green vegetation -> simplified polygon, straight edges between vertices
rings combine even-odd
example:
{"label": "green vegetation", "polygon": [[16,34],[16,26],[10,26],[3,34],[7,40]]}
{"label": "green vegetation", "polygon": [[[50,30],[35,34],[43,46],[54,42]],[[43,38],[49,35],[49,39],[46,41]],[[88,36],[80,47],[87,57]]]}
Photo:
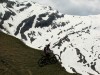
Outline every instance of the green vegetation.
{"label": "green vegetation", "polygon": [[30,48],[24,44],[19,40],[11,36],[5,34],[1,32],[0,33],[0,75],[76,75],[74,74],[70,74],[66,72],[64,68],[61,67],[59,63],[50,65],[47,65],[43,67],[39,67],[37,63],[38,60],[40,59],[41,55],[43,52],[35,49]]}

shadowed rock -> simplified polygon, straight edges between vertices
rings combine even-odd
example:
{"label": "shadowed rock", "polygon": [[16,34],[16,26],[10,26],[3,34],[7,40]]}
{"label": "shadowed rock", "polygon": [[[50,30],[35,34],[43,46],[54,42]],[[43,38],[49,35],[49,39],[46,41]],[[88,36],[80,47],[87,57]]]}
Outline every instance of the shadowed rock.
{"label": "shadowed rock", "polygon": [[[49,13],[40,14],[39,16],[40,17],[36,19],[40,21],[41,22],[37,22],[35,26],[36,27],[42,27],[40,28],[45,27],[49,27],[47,26],[52,25],[53,20],[57,19],[55,18],[60,18],[65,16],[63,15],[58,15],[58,11],[57,13],[53,13],[49,15],[47,14]],[[43,20],[42,17],[45,17],[48,15],[48,18],[47,20]]]}
{"label": "shadowed rock", "polygon": [[79,60],[76,62],[85,63],[83,64],[87,63],[87,62],[84,55],[82,54],[78,48],[74,48],[76,49],[77,56],[78,54]]}
{"label": "shadowed rock", "polygon": [[52,21],[56,19],[54,18],[56,18],[54,13],[48,16],[50,17],[46,20],[41,20],[41,21],[36,23],[35,28],[37,27],[41,27],[42,28],[43,27],[47,27],[52,24]]}
{"label": "shadowed rock", "polygon": [[57,45],[59,50],[60,48],[61,47],[63,43],[67,41],[68,42],[70,42],[70,38],[69,40],[68,35],[64,36],[66,37],[61,38],[58,42],[54,43],[53,49],[54,48],[55,48]]}
{"label": "shadowed rock", "polygon": [[[16,30],[15,35],[17,35],[19,33],[19,30],[20,30],[21,35],[22,39],[28,40],[27,39],[24,33],[26,31],[29,30],[32,27],[32,24],[33,24],[34,20],[35,19],[36,15],[33,15],[32,17],[30,17],[22,21],[21,23],[18,25],[17,30]],[[22,27],[23,24],[25,25]],[[20,28],[22,29],[20,30]],[[25,24],[24,24],[25,23]],[[21,27],[22,27],[22,28]]]}
{"label": "shadowed rock", "polygon": [[15,16],[16,14],[14,12],[6,11],[5,12],[3,19],[4,20],[5,20],[9,19],[11,15]]}
{"label": "shadowed rock", "polygon": [[0,3],[7,2],[9,0],[0,0]]}

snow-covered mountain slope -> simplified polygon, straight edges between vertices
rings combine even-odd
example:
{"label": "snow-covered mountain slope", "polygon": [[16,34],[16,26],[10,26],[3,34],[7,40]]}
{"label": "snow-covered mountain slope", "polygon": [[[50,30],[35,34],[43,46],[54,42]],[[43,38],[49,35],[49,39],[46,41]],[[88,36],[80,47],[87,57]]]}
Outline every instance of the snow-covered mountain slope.
{"label": "snow-covered mountain slope", "polygon": [[66,15],[62,14],[48,6],[44,6],[33,2],[31,1],[20,2],[16,1],[15,2],[6,0],[3,1],[5,2],[0,2],[0,31],[18,38],[27,45],[33,48],[39,49],[42,50],[46,44],[51,44],[51,46],[50,46],[54,53],[59,55],[61,58],[62,65],[66,70],[67,71],[71,73],[75,73],[75,72],[79,73],[83,75],[100,75],[100,33],[100,24],[99,19],[100,21],[100,15],[90,16],[78,16]]}

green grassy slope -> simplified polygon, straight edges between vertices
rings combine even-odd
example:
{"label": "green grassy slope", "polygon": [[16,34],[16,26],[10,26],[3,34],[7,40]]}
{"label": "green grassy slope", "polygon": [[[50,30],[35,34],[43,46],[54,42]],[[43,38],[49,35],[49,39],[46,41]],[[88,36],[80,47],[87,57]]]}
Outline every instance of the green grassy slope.
{"label": "green grassy slope", "polygon": [[19,40],[11,36],[5,34],[1,32],[0,33],[0,75],[76,75],[74,74],[70,74],[66,72],[64,68],[61,68],[60,64],[57,63],[57,64],[48,65],[43,67],[39,67],[37,63],[37,62],[41,56],[41,54],[44,52],[30,48],[25,45]]}

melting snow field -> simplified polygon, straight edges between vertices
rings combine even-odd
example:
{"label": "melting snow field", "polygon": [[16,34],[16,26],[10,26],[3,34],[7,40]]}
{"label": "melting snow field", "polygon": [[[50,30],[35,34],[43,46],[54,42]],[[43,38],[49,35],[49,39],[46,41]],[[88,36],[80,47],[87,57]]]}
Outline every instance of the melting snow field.
{"label": "melting snow field", "polygon": [[16,2],[12,5],[12,9],[11,7],[7,7],[7,3],[1,3],[0,6],[0,13],[2,13],[0,20],[0,31],[13,36],[19,39],[27,45],[33,48],[39,49],[42,50],[46,44],[51,44],[50,47],[52,51],[53,49],[54,54],[58,54],[61,58],[62,65],[66,70],[67,71],[71,73],[79,73],[83,75],[100,75],[100,20],[100,15],[96,15],[92,16],[93,15],[87,16],[80,16],[64,15],[55,10],[48,6],[43,6],[33,2],[26,2],[20,3]]}

